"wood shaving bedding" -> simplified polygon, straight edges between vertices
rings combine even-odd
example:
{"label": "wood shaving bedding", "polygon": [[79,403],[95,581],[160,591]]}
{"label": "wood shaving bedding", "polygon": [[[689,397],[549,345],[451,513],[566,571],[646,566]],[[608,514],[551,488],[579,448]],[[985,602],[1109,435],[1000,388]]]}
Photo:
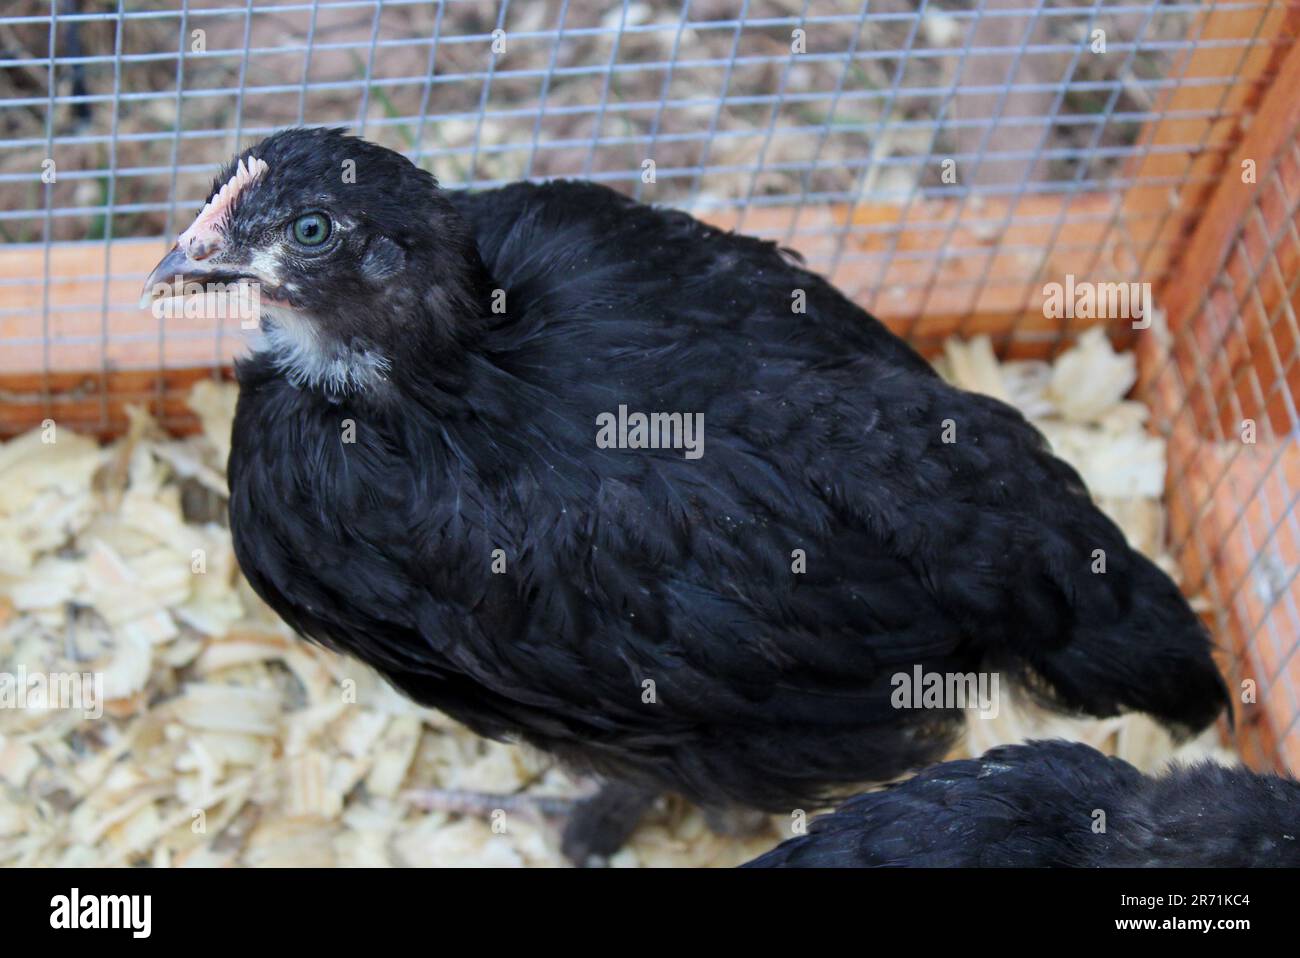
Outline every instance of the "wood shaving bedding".
{"label": "wood shaving bedding", "polygon": [[[1076,345],[1059,356],[1054,364],[1040,361],[997,362],[987,335],[967,341],[949,338],[937,368],[951,383],[1013,403],[1044,433],[1055,453],[1077,469],[1100,507],[1123,530],[1129,542],[1178,580],[1177,565],[1165,550],[1165,517],[1162,499],[1167,461],[1164,441],[1146,430],[1148,411],[1144,405],[1124,398],[1137,380],[1136,359],[1131,353],[1117,353],[1099,326],[1082,333]],[[1082,741],[1127,760],[1145,772],[1157,772],[1173,760],[1189,762],[1208,759],[1234,765],[1240,760],[1222,744],[1214,726],[1192,740],[1179,744],[1155,721],[1137,712],[1110,719],[1075,718],[1047,712],[1012,694],[994,719],[970,718],[963,754],[977,755],[998,744],[1057,737]]]}
{"label": "wood shaving bedding", "polygon": [[[558,822],[528,808],[533,799],[574,796],[588,789],[531,749],[484,741],[441,714],[412,705],[360,664],[300,641],[255,597],[238,572],[224,515],[224,470],[236,389],[204,381],[189,399],[204,428],[201,437],[169,439],[137,410],[127,435],[107,447],[60,429],[51,445],[38,430],[0,445],[0,672],[103,673],[103,717],[87,719],[80,710],[0,709],[0,865],[276,866],[559,865]],[[956,383],[1015,403],[1047,434],[1057,452],[1076,466],[1132,542],[1162,563],[1164,443],[1145,432],[1145,408],[1123,399],[1134,379],[1133,357],[1115,354],[1101,332],[1090,332],[1054,363],[997,363],[987,339],[949,342],[939,366]],[[1153,771],[1174,757],[1233,759],[1211,732],[1178,748],[1154,722],[1137,715],[1105,720],[1068,719],[1005,700],[997,719],[971,718],[964,754],[977,754],[996,744],[1052,735],[1080,739]],[[757,855],[788,833],[790,818],[774,817],[769,832],[743,839],[713,835],[699,812],[672,801],[653,811],[630,845],[611,861],[616,866],[733,865]],[[462,815],[424,809],[421,794],[448,791],[510,796],[498,814]]]}

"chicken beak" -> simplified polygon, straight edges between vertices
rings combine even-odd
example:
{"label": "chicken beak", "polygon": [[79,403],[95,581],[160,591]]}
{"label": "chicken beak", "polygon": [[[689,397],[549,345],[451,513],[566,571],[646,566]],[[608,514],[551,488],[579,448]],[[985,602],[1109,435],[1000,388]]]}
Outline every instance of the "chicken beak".
{"label": "chicken beak", "polygon": [[148,309],[155,300],[167,297],[181,295],[187,283],[201,282],[212,272],[204,264],[192,258],[187,250],[176,243],[157,265],[146,280],[139,304],[141,308]]}

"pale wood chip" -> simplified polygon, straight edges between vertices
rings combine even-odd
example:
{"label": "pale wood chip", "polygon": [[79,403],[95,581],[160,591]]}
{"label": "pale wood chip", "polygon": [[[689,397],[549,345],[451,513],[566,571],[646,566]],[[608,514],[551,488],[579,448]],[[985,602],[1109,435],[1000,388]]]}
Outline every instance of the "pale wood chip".
{"label": "pale wood chip", "polygon": [[393,719],[381,739],[380,752],[366,781],[367,787],[372,794],[389,798],[395,797],[400,789],[413,759],[419,739],[421,725],[419,719],[413,716],[400,716]]}

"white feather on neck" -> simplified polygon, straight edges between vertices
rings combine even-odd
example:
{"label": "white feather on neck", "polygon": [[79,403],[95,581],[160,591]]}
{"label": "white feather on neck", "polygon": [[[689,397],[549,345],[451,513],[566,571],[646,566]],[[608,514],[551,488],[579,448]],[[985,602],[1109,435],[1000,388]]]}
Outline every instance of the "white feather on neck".
{"label": "white feather on neck", "polygon": [[319,389],[332,399],[372,388],[386,382],[391,363],[385,356],[372,350],[358,350],[324,344],[315,324],[296,310],[272,306],[262,302],[263,333],[252,344],[253,351],[267,354],[277,369],[294,385],[300,388]]}

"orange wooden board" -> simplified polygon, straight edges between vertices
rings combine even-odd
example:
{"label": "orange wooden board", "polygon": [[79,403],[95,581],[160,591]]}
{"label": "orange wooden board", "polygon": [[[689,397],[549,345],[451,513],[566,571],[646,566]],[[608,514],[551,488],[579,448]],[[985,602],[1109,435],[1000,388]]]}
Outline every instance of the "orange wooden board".
{"label": "orange wooden board", "polygon": [[[1200,222],[1207,203],[1231,177],[1239,177],[1239,159],[1228,152],[1241,142],[1244,128],[1258,131],[1258,117],[1251,116],[1274,81],[1300,30],[1300,4],[1225,5],[1205,0],[1205,11],[1192,21],[1188,36],[1197,43],[1173,63],[1168,76],[1182,81],[1163,93],[1153,109],[1161,118],[1144,128],[1138,142],[1156,148],[1140,155],[1130,164],[1129,175],[1134,184],[1125,195],[1125,209],[1134,216],[1129,238],[1145,278],[1154,281],[1166,278],[1172,294],[1179,275],[1169,270],[1182,245],[1182,238]],[[1262,149],[1257,158],[1266,163],[1275,154]],[[1165,152],[1158,147],[1180,147]]]}
{"label": "orange wooden board", "polygon": [[[1015,354],[1046,356],[1067,331],[1041,314],[1042,285],[1097,259],[1094,252],[1105,247],[1119,201],[1115,195],[1078,196],[1027,196],[1015,201],[921,201],[906,209],[895,204],[803,208],[762,208],[708,217],[715,225],[782,240],[793,232],[792,245],[816,268],[830,270],[832,282],[926,352],[936,351],[948,335],[1016,332]],[[244,338],[237,319],[160,319],[138,306],[142,282],[165,250],[157,240],[119,240],[112,243],[81,243],[0,249],[0,432],[12,434],[54,414],[70,424],[110,433],[124,424],[123,403],[159,394],[149,375],[162,369],[188,380],[228,367]],[[1114,278],[1115,264],[1104,262],[1095,278]]]}

